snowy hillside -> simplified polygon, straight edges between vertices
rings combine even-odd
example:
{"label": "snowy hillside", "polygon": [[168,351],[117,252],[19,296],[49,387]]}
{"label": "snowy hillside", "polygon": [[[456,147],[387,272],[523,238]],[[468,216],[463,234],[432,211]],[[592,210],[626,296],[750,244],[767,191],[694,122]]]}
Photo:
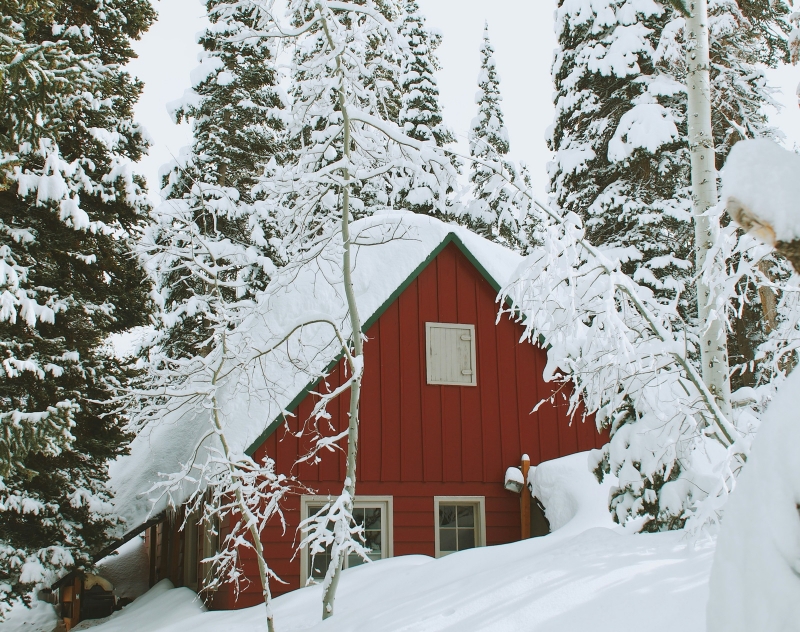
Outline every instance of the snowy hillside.
{"label": "snowy hillside", "polygon": [[[398,557],[345,571],[332,620],[321,622],[321,588],[308,587],[274,600],[276,629],[280,632],[296,632],[310,630],[413,632],[456,630],[535,630],[539,632],[590,629],[596,632],[630,630],[647,620],[649,632],[681,630],[687,632],[704,631],[708,579],[714,548],[713,543],[692,544],[683,532],[627,535],[611,522],[605,509],[609,484],[598,486],[587,469],[586,452],[540,465],[531,476],[531,484],[544,498],[550,519],[563,525],[548,536],[501,546],[473,549],[436,560],[423,556]],[[96,626],[86,621],[78,629],[92,628],[93,632],[180,632],[240,632],[264,629],[263,606],[232,612],[205,612],[194,594],[186,588],[172,589],[166,580],[109,620]],[[624,610],[610,606],[625,603]]]}

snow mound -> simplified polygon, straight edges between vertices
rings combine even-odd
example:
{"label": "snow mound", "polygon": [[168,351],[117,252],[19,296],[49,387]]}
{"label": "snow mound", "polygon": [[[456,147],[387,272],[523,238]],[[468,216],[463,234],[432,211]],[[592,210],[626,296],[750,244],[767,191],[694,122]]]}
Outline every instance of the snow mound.
{"label": "snow mound", "polygon": [[171,582],[165,579],[158,583],[148,592],[126,607],[104,620],[89,620],[82,622],[72,630],[78,631],[89,629],[98,632],[155,632],[196,630],[189,622],[206,610],[198,596],[188,588],[175,588]]}
{"label": "snow mound", "polygon": [[582,452],[543,463],[529,470],[528,483],[532,495],[543,504],[552,533],[568,526],[570,534],[594,527],[617,528],[611,517],[608,507],[608,501],[611,488],[616,485],[616,478],[608,475],[602,484],[598,484],[597,480],[589,469],[589,452]]}
{"label": "snow mound", "polygon": [[708,606],[708,630],[730,632],[768,630],[785,632],[800,631],[800,467],[796,450],[800,442],[800,371],[795,370],[783,385],[768,409],[753,445],[751,454],[726,507],[710,581],[710,598]]}
{"label": "snow mound", "polygon": [[[611,481],[599,486],[588,468],[589,453],[585,452],[540,464],[530,475],[528,483],[545,505],[556,530],[549,535],[504,545],[475,548],[436,559],[418,555],[403,556],[365,564],[343,572],[332,619],[321,621],[321,586],[311,586],[282,595],[273,602],[276,629],[282,632],[361,632],[451,632],[457,630],[505,632],[509,630],[618,632],[646,625],[648,632],[704,632],[708,577],[714,548],[711,541],[692,547],[682,532],[631,535],[612,525],[606,505]],[[266,629],[264,605],[236,611],[204,612],[188,589],[170,590],[164,581],[144,596],[91,632],[185,632],[252,632]],[[624,613],[612,604],[624,604]]]}
{"label": "snow mound", "polygon": [[[552,632],[587,630],[594,632],[617,632],[645,627],[650,632],[705,632],[704,614],[713,547],[709,542],[700,547],[687,546],[683,532],[625,535],[595,527],[576,536],[564,537],[565,529],[543,537],[510,544],[473,549],[435,560],[424,556],[402,556],[360,566],[343,572],[332,619],[321,621],[321,586],[306,587],[277,598],[272,605],[278,632],[452,632],[463,629],[472,632],[506,632],[510,630]],[[199,612],[176,622],[171,608],[194,606],[190,592],[178,588],[154,599],[138,619],[128,615],[125,609],[108,622],[93,628],[91,632],[260,632],[266,629],[263,605],[237,611]],[[165,597],[181,590],[171,601]]]}
{"label": "snow mound", "polygon": [[1,623],[0,628],[4,632],[52,632],[57,624],[57,617],[54,606],[42,601],[34,600],[29,608],[20,602],[14,605]]}
{"label": "snow mound", "polygon": [[97,564],[97,574],[111,582],[114,588],[114,593],[118,600],[125,598],[134,600],[147,592],[149,587],[149,557],[142,537],[137,536],[117,549],[116,554],[107,556]]}
{"label": "snow mound", "polygon": [[800,155],[781,147],[771,140],[763,139],[752,139],[738,142],[730,152],[722,173],[723,184],[721,200],[734,220],[769,244],[774,245],[776,241],[790,242],[800,237]]}

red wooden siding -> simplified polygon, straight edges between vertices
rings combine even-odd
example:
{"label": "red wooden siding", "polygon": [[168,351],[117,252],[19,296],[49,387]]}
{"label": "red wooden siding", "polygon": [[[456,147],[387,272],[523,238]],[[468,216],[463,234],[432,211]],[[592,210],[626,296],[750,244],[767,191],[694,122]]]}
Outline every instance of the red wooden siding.
{"label": "red wooden siding", "polygon": [[[559,392],[553,405],[545,404],[532,414],[535,404],[561,386],[542,382],[546,352],[520,339],[523,327],[505,318],[496,324],[496,292],[455,245],[450,244],[421,272],[367,332],[362,399],[357,494],[391,496],[394,503],[394,555],[417,554],[434,555],[434,495],[486,496],[486,544],[506,543],[520,539],[519,496],[503,489],[504,469],[519,464],[522,453],[530,454],[532,464],[596,447],[606,442],[591,423],[568,419],[565,395]],[[425,322],[475,324],[477,386],[431,386],[426,383]],[[284,536],[276,524],[264,536],[266,557],[286,585],[272,584],[275,595],[299,587],[300,561],[292,558],[300,501],[294,497],[287,505],[288,530]],[[301,465],[293,470],[301,481],[321,494],[339,494],[345,470],[344,453],[325,453],[318,465]],[[253,455],[258,459],[266,453],[277,460],[278,471],[290,471],[305,445],[280,428]],[[233,595],[219,595],[215,602],[224,606],[249,606],[261,601],[255,560],[246,559],[246,571],[253,583],[235,600]],[[344,428],[349,397],[344,396],[329,406],[334,428]],[[310,414],[314,401],[309,397],[301,403],[289,424],[292,430]],[[342,382],[341,362],[328,379],[331,388]]]}

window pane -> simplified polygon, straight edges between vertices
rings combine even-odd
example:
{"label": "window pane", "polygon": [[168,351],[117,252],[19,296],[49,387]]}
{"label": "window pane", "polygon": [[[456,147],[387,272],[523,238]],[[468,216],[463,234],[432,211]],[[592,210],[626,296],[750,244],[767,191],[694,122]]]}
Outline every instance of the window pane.
{"label": "window pane", "polygon": [[[361,507],[354,507],[352,514],[355,523],[363,527],[363,540],[362,545],[368,550],[367,555],[369,559],[376,560],[381,559],[383,555],[382,528],[382,507]],[[316,583],[323,579],[331,562],[330,552],[332,547],[328,546],[324,553],[318,553],[312,563],[310,551],[306,553],[308,557],[308,565],[310,578]],[[354,567],[364,563],[363,557],[356,554],[349,554],[345,560],[344,568]],[[325,505],[318,504],[316,505],[307,505],[307,518],[314,517]],[[329,527],[333,526],[329,522]]]}
{"label": "window pane", "polygon": [[305,517],[310,518],[314,516],[319,512],[321,511],[324,505],[309,505],[307,509],[309,514]]}
{"label": "window pane", "polygon": [[365,529],[370,530],[380,530],[381,526],[381,508],[369,508],[362,510],[363,514],[363,518],[362,518]]}
{"label": "window pane", "polygon": [[456,510],[455,506],[441,505],[439,507],[439,525],[442,527],[456,527]]}
{"label": "window pane", "polygon": [[450,552],[457,551],[457,542],[456,529],[448,529],[442,528],[440,531],[440,552]]}
{"label": "window pane", "polygon": [[458,529],[458,550],[460,551],[472,548],[474,548],[475,544],[474,529]]}
{"label": "window pane", "polygon": [[380,559],[382,550],[381,545],[381,531],[367,531],[364,545],[366,549],[369,549],[369,555],[371,559]]}
{"label": "window pane", "polygon": [[365,563],[362,557],[357,554],[352,553],[348,555],[347,562],[347,568],[355,567]]}
{"label": "window pane", "polygon": [[311,578],[315,580],[320,580],[324,579],[326,573],[330,562],[330,556],[327,552],[318,554],[312,559],[309,553],[309,559],[311,571]]}
{"label": "window pane", "polygon": [[457,515],[458,527],[474,527],[474,516],[475,506],[457,506]]}

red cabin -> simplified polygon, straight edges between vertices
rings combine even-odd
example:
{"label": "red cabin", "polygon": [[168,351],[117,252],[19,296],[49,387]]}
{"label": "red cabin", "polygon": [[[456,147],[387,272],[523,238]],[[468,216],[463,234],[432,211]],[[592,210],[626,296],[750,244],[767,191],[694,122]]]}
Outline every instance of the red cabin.
{"label": "red cabin", "polygon": [[[521,539],[520,495],[504,489],[504,472],[526,453],[533,464],[601,446],[606,440],[592,424],[570,417],[563,385],[543,381],[546,351],[522,338],[524,327],[505,316],[498,319],[498,290],[510,277],[522,258],[469,232],[426,218],[406,220],[426,231],[422,252],[411,262],[397,262],[413,269],[398,283],[394,281],[376,309],[366,308],[365,372],[361,403],[356,518],[362,521],[373,559],[408,554],[439,556],[470,547],[507,543]],[[305,550],[295,555],[297,523],[318,510],[329,494],[336,497],[342,489],[345,467],[344,452],[325,452],[319,464],[294,466],[306,447],[276,419],[247,450],[257,458],[267,454],[276,460],[278,471],[291,471],[316,494],[293,498],[286,504],[287,533],[275,524],[264,533],[265,554],[271,567],[287,584],[273,584],[274,595],[294,589],[324,574],[328,561],[319,555],[312,564]],[[151,582],[168,576],[176,584],[198,588],[199,560],[210,543],[201,534],[179,532],[167,521],[148,530],[151,546]],[[245,559],[245,572],[253,581],[236,599],[232,590],[219,590],[212,601],[215,608],[238,608],[260,603],[261,595],[255,559]],[[285,408],[295,414],[287,421],[291,431],[310,416],[320,384],[307,384]],[[346,427],[348,396],[336,400],[327,408],[336,429]],[[341,384],[343,366],[340,360],[328,377],[327,389]]]}

